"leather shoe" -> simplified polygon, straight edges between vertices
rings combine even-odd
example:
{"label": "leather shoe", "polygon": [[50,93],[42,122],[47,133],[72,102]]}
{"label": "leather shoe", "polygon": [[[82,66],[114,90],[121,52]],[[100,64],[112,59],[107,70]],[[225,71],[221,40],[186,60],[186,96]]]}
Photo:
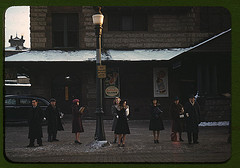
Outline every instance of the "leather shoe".
{"label": "leather shoe", "polygon": [[30,144],[26,147],[34,147],[34,144]]}

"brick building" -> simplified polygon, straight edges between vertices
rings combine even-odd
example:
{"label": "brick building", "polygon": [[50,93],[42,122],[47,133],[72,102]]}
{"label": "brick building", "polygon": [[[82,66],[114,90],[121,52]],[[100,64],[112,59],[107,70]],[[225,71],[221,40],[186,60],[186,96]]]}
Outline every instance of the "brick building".
{"label": "brick building", "polygon": [[[199,100],[203,110],[202,120],[224,120],[229,119],[230,109],[230,100],[222,95],[226,93],[231,93],[231,21],[230,15],[226,9],[219,7],[103,7],[104,20],[102,42],[103,62],[107,67],[109,75],[104,84],[104,106],[105,118],[111,118],[110,108],[114,96],[118,95],[122,98],[126,98],[131,108],[131,115],[133,119],[148,119],[148,107],[152,97],[159,97],[164,113],[165,119],[169,118],[168,109],[173,97],[178,94],[184,104],[186,97],[190,92],[194,94],[198,91],[201,96]],[[66,114],[70,112],[71,100],[77,97],[81,99],[81,103],[89,107],[85,118],[93,118],[95,110],[95,62],[94,62],[96,43],[94,26],[92,22],[92,15],[97,12],[97,8],[89,6],[75,7],[67,7],[39,6],[30,8],[31,51],[6,59],[5,65],[6,69],[14,67],[17,72],[21,71],[29,75],[31,80],[31,90],[32,94],[47,97],[45,98],[55,97]],[[116,82],[114,86],[108,87],[112,80]]]}

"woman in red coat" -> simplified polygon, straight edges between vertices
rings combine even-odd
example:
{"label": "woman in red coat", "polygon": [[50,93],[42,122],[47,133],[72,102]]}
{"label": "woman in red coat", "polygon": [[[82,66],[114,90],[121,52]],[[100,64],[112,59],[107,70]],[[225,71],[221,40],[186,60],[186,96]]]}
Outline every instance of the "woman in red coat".
{"label": "woman in red coat", "polygon": [[85,107],[80,107],[79,99],[75,99],[73,100],[72,113],[73,117],[72,122],[72,133],[75,133],[75,139],[76,137],[75,143],[79,144],[83,144],[80,141],[80,133],[84,131],[82,123],[82,115],[84,108]]}

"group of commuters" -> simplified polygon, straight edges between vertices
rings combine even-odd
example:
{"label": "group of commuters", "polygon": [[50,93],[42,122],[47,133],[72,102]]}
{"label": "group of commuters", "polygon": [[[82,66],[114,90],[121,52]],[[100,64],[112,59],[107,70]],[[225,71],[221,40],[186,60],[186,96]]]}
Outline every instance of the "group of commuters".
{"label": "group of commuters", "polygon": [[128,125],[129,107],[126,100],[122,100],[118,97],[117,96],[114,100],[113,105],[111,109],[112,110],[113,118],[112,131],[114,131],[114,139],[113,143],[118,143],[118,147],[123,147],[125,146],[126,136],[128,134],[130,134],[129,126]]}
{"label": "group of commuters", "polygon": [[29,112],[28,116],[28,120],[29,130],[28,137],[30,141],[28,146],[26,147],[34,147],[34,143],[37,138],[37,144],[40,146],[42,146],[42,139],[43,135],[42,130],[42,122],[44,118],[46,118],[48,122],[48,129],[47,127],[48,135],[48,141],[51,142],[55,141],[59,141],[57,138],[57,131],[64,130],[61,122],[59,109],[57,108],[56,104],[56,100],[52,98],[51,100],[50,98],[50,103],[48,107],[46,108],[45,113],[38,105],[38,101],[35,99],[32,100],[32,107]]}
{"label": "group of commuters", "polygon": [[[32,100],[32,107],[30,111],[29,110],[28,120],[29,130],[28,137],[30,141],[28,146],[26,147],[34,147],[35,140],[37,139],[37,144],[42,147],[42,139],[43,135],[42,130],[42,122],[45,117],[47,121],[47,124],[48,142],[60,141],[57,138],[57,131],[65,130],[64,129],[61,120],[61,115],[59,109],[56,104],[56,99],[52,98],[51,100],[50,98],[50,103],[44,112],[38,105],[38,101],[35,99]],[[85,131],[84,130],[82,124],[82,115],[85,109],[85,107],[81,107],[79,103],[79,99],[75,99],[73,100],[72,111],[73,116],[72,123],[72,131],[75,135],[75,143],[77,144],[81,144],[80,139],[80,133]]]}
{"label": "group of commuters", "polygon": [[182,132],[187,132],[188,143],[190,144],[195,143],[193,144],[198,144],[198,133],[199,131],[198,126],[200,122],[200,107],[198,103],[193,95],[190,95],[187,102],[186,102],[184,106],[179,103],[179,99],[177,96],[174,100],[174,104],[173,102],[170,107],[170,112],[172,119],[172,132],[171,137],[172,135],[172,141],[183,141],[182,136]]}
{"label": "group of commuters", "polygon": [[[198,126],[200,122],[200,108],[194,96],[190,95],[188,100],[184,106],[180,104],[178,97],[175,97],[174,101],[171,105],[169,110],[171,115],[172,121],[172,128],[171,141],[183,141],[182,136],[182,132],[187,132],[188,142],[189,144],[193,143],[195,144],[199,143],[198,140]],[[65,130],[64,129],[61,122],[59,109],[56,104],[56,100],[53,98],[50,99],[50,103],[45,112],[38,106],[38,101],[35,99],[32,100],[32,107],[29,113],[28,119],[29,129],[28,137],[30,140],[28,147],[34,147],[34,142],[37,138],[37,144],[42,147],[42,138],[43,136],[41,123],[45,116],[47,122],[48,142],[59,141],[57,138],[57,131]],[[126,135],[130,133],[128,122],[129,114],[129,107],[126,100],[122,100],[118,97],[116,97],[113,102],[111,109],[113,116],[112,132],[114,130],[114,139],[113,143],[117,143],[119,147],[124,147],[126,140]],[[163,112],[157,99],[153,97],[150,109],[150,119],[149,128],[153,133],[154,143],[159,143],[160,131],[164,130],[164,126],[162,118],[162,114]],[[80,140],[80,133],[84,131],[82,123],[82,116],[84,112],[85,108],[81,106],[79,99],[74,99],[72,107],[72,131],[75,135],[75,144],[82,144]]]}

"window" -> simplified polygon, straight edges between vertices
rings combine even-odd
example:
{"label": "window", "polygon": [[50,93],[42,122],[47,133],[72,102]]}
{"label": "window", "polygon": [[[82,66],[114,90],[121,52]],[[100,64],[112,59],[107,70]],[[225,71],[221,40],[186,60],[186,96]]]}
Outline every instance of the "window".
{"label": "window", "polygon": [[19,99],[20,106],[21,105],[31,105],[32,100],[30,99]]}
{"label": "window", "polygon": [[140,13],[136,12],[127,12],[123,14],[116,14],[112,13],[108,15],[108,30],[111,31],[147,31],[147,15],[145,14]]}
{"label": "window", "polygon": [[12,105],[16,105],[16,99],[12,98],[9,98],[5,99],[5,105],[11,106]]}
{"label": "window", "polygon": [[78,24],[78,14],[72,13],[74,14],[68,14],[54,13],[56,14],[52,14],[52,39],[53,47],[56,48],[60,47],[61,48],[77,48],[78,46]]}

